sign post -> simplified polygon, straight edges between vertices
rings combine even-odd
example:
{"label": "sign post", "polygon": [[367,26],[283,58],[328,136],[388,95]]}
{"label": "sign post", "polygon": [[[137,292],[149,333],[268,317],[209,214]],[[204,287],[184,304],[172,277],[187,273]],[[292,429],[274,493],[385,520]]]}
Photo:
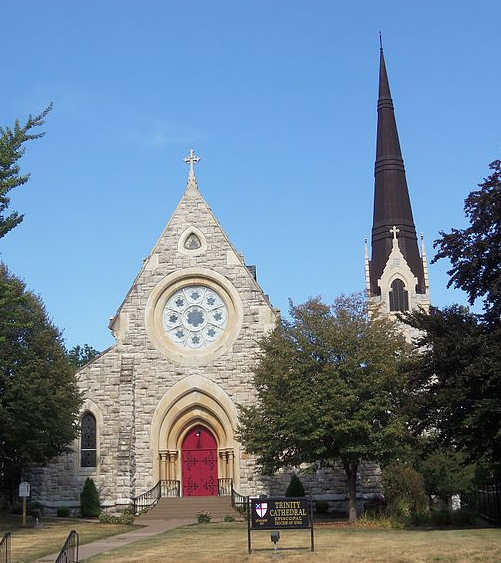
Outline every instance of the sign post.
{"label": "sign post", "polygon": [[26,500],[30,495],[30,483],[28,482],[21,482],[19,486],[19,497],[22,497],[23,501],[22,524],[24,528],[26,525],[27,500]]}
{"label": "sign post", "polygon": [[262,497],[248,499],[248,551],[250,554],[252,549],[251,542],[251,531],[258,530],[301,529],[311,529],[311,551],[314,552],[313,508],[313,503],[311,498],[299,497]]}

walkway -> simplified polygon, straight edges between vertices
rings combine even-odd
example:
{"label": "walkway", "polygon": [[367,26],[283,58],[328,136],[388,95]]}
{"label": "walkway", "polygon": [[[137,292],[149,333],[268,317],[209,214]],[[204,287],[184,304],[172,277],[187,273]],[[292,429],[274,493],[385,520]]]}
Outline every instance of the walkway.
{"label": "walkway", "polygon": [[[112,536],[79,546],[79,560],[83,561],[93,556],[101,553],[108,552],[119,547],[136,542],[140,540],[160,534],[172,529],[185,525],[193,523],[193,519],[171,519],[167,520],[149,520],[146,526],[129,532]],[[51,554],[37,560],[36,563],[54,563],[60,552]]]}

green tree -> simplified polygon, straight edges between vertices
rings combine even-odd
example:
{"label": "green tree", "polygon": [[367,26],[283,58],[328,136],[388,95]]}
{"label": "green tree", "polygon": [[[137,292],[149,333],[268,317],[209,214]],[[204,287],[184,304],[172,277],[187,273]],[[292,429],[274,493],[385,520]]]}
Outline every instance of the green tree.
{"label": "green tree", "polygon": [[0,486],[5,492],[17,486],[22,471],[32,464],[43,465],[51,458],[64,452],[73,439],[78,436],[78,414],[81,400],[77,387],[73,369],[67,359],[60,332],[49,320],[41,299],[27,290],[23,282],[8,272],[3,263],[0,267]]}
{"label": "green tree", "polygon": [[45,122],[45,118],[52,108],[52,103],[47,108],[38,115],[32,117],[31,114],[25,124],[21,126],[19,120],[16,120],[13,130],[9,127],[4,128],[0,127],[0,239],[15,227],[23,220],[23,216],[14,211],[9,215],[5,215],[10,203],[10,198],[6,196],[10,190],[26,183],[31,175],[27,174],[20,174],[20,169],[18,162],[25,152],[25,144],[29,141],[40,138],[45,134],[44,132],[36,133],[31,132],[34,128],[42,126]]}
{"label": "green tree", "polygon": [[425,512],[428,507],[428,501],[426,496],[424,480],[422,475],[407,463],[393,462],[383,469],[382,476],[382,482],[387,509],[392,516],[401,520],[407,523],[411,522],[416,516]]}
{"label": "green tree", "polygon": [[273,332],[262,340],[260,359],[254,371],[253,381],[257,394],[257,403],[251,406],[240,406],[239,436],[246,450],[255,455],[263,473],[270,474],[281,468],[298,466],[305,462],[316,467],[331,467],[340,461],[346,473],[350,520],[356,519],[356,494],[357,472],[362,461],[387,461],[400,451],[407,436],[406,422],[403,413],[405,378],[399,367],[408,352],[404,340],[394,324],[384,319],[369,320],[366,301],[360,296],[339,297],[331,307],[317,299],[311,299],[302,305],[290,307],[291,321],[282,319]]}
{"label": "green tree", "polygon": [[479,185],[480,189],[470,193],[466,199],[464,209],[471,226],[464,229],[452,229],[450,233],[440,232],[441,238],[433,242],[438,251],[432,262],[445,258],[450,260],[452,267],[448,272],[450,279],[448,283],[467,292],[471,305],[479,298],[484,298],[485,320],[490,324],[499,325],[501,321],[501,160],[496,160],[488,166],[494,172]]}
{"label": "green tree", "polygon": [[80,495],[81,515],[83,517],[98,517],[101,511],[99,493],[92,478],[87,478],[84,484],[84,486]]}
{"label": "green tree", "polygon": [[418,310],[404,317],[405,322],[421,331],[416,343],[422,350],[408,366],[408,377],[409,392],[412,399],[408,404],[410,409],[410,424],[416,437],[428,435],[436,445],[464,452],[468,461],[486,460],[495,463],[501,462],[501,410],[498,405],[501,394],[501,363],[500,330],[493,330],[465,308],[458,305],[441,309],[431,307],[429,314]]}
{"label": "green tree", "polygon": [[450,504],[451,497],[457,494],[461,495],[471,491],[475,474],[475,465],[466,463],[466,456],[462,452],[458,452],[451,448],[441,447],[433,450],[428,454],[419,457],[416,464],[416,468],[423,477],[424,481],[424,486],[430,502],[430,508],[432,503],[432,497],[438,497],[446,506]]}
{"label": "green tree", "polygon": [[304,497],[305,493],[304,486],[299,478],[296,473],[292,473],[290,481],[285,493],[285,497]]}
{"label": "green tree", "polygon": [[75,369],[79,369],[94,359],[101,353],[95,349],[91,346],[87,344],[82,345],[84,346],[77,345],[70,349],[67,354],[69,362],[73,365]]}

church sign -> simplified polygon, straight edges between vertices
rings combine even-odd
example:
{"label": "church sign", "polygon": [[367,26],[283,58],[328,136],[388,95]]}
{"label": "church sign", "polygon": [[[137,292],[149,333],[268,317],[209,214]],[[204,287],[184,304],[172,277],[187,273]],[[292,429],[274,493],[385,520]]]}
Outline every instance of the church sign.
{"label": "church sign", "polygon": [[251,531],[264,530],[297,529],[311,529],[311,551],[314,551],[313,536],[313,528],[312,499],[303,497],[262,497],[260,498],[249,498],[248,511],[248,532],[249,554],[251,551]]}

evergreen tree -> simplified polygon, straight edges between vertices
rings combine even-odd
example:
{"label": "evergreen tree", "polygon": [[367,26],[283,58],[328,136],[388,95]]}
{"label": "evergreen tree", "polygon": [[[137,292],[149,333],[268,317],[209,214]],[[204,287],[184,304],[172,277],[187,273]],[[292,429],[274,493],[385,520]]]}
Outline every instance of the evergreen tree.
{"label": "evergreen tree", "polygon": [[287,497],[304,497],[305,493],[304,486],[299,478],[296,473],[292,473],[291,477],[290,482],[286,490],[285,495]]}
{"label": "evergreen tree", "polygon": [[4,215],[10,204],[10,198],[6,196],[10,190],[26,183],[31,175],[27,174],[20,174],[20,168],[18,162],[25,152],[25,143],[32,140],[42,137],[45,133],[31,133],[33,129],[44,124],[45,118],[52,108],[52,103],[45,110],[35,117],[29,116],[25,124],[22,127],[17,119],[13,129],[8,127],[4,128],[0,127],[0,239],[15,227],[23,220],[23,215],[14,212],[9,215]]}
{"label": "evergreen tree", "polygon": [[92,478],[87,478],[80,496],[81,514],[82,517],[98,517],[101,511],[99,494]]}
{"label": "evergreen tree", "polygon": [[62,453],[78,434],[78,414],[81,400],[77,387],[73,369],[67,359],[60,332],[49,320],[42,301],[32,293],[27,291],[23,282],[8,272],[3,263],[0,267],[0,487],[5,491],[17,487],[22,470],[33,464],[43,465],[51,458]]}
{"label": "evergreen tree", "polygon": [[299,467],[303,462],[318,467],[331,467],[340,461],[347,478],[350,520],[356,519],[356,488],[358,468],[363,461],[387,461],[400,452],[407,437],[406,421],[403,412],[405,377],[399,368],[408,351],[404,340],[394,324],[384,319],[369,321],[366,302],[359,296],[338,298],[332,306],[325,305],[318,299],[311,299],[304,304],[290,307],[291,321],[282,319],[273,332],[262,340],[260,358],[254,372],[254,383],[257,393],[257,403],[251,406],[240,406],[239,438],[248,452],[257,455],[257,461],[263,472],[270,474],[283,467]]}

